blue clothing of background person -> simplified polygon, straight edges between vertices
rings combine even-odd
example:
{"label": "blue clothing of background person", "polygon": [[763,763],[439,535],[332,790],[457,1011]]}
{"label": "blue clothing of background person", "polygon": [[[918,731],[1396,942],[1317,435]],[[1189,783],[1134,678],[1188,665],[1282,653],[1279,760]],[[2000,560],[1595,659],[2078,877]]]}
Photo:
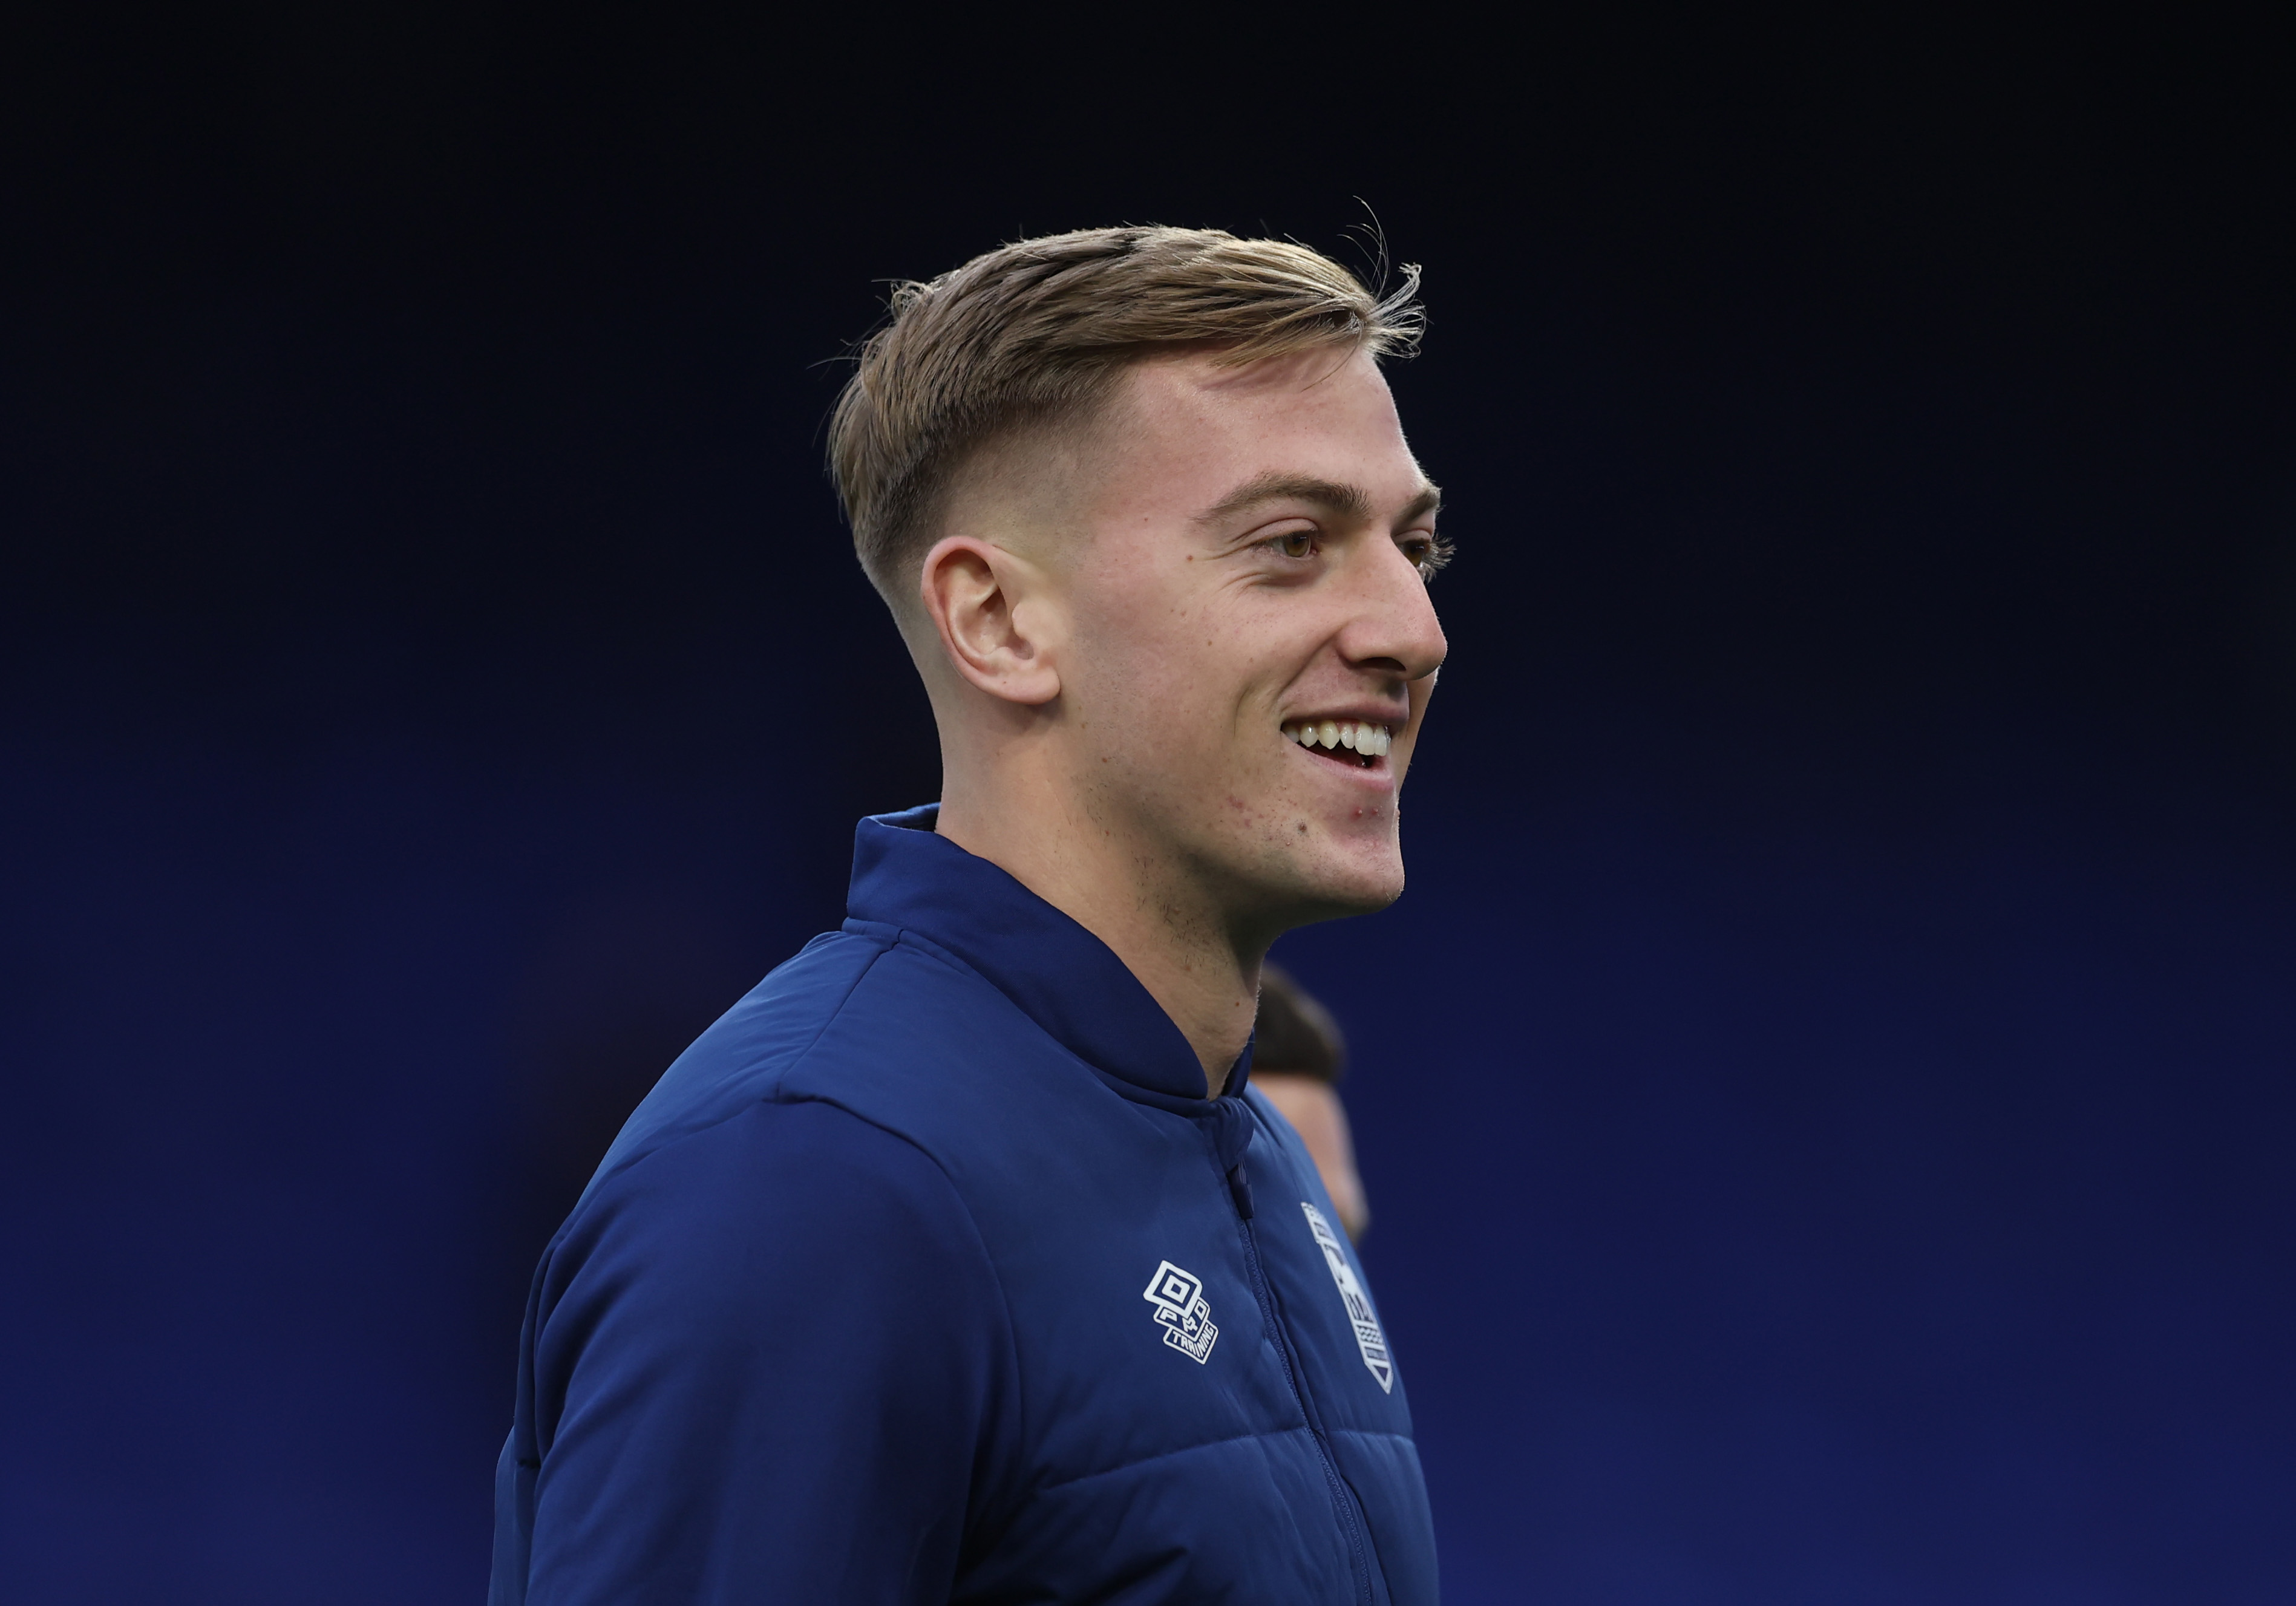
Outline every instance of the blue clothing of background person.
{"label": "blue clothing of background person", "polygon": [[[1244,1083],[1263,959],[1287,929],[1385,906],[1403,891],[1398,797],[1447,645],[1430,600],[1439,496],[1408,449],[1378,359],[1416,340],[1415,276],[1382,300],[1331,260],[1295,244],[1185,229],[1119,227],[1018,242],[896,295],[892,319],[865,348],[831,424],[831,455],[857,552],[922,676],[941,739],[941,802],[859,827],[847,922],[778,969],[681,1056],[631,1118],[537,1269],[524,1332],[514,1428],[499,1468],[494,1606],[1004,1602],[1434,1606],[1432,1530],[1394,1356],[1333,1209],[1296,1133]],[[792,662],[791,683],[834,697],[836,664]]]}
{"label": "blue clothing of background person", "polygon": [[930,808],[860,825],[848,921],[775,971],[682,1055],[633,1118],[543,1262],[528,1310],[515,1429],[500,1469],[496,1606],[534,1602],[1009,1600],[1434,1602],[1433,1543],[1400,1379],[1312,1162],[1280,1117],[1235,1084],[1215,1100],[1183,1036],[1104,944],[994,866],[932,833]]}

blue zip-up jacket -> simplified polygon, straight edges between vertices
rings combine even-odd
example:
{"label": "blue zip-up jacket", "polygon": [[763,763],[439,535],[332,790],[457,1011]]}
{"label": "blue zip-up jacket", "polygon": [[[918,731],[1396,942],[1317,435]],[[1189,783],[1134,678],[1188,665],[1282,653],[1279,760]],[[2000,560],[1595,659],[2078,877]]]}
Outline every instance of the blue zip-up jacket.
{"label": "blue zip-up jacket", "polygon": [[515,1423],[499,1468],[492,1606],[721,1602],[1152,1602],[1433,1606],[1433,1537],[1402,1386],[1357,1264],[1300,1140],[1256,1092],[1212,1098],[1187,1040],[1110,948],[1000,869],[935,834],[931,808],[860,823],[848,921],[775,971],[681,1055],[629,1120],[537,1268],[522,1335]]}

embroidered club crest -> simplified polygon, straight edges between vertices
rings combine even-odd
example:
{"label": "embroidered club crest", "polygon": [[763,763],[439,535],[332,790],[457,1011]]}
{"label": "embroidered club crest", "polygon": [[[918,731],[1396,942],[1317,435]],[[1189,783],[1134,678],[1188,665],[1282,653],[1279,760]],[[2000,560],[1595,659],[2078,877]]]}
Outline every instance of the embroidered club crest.
{"label": "embroidered club crest", "polygon": [[1162,1327],[1164,1342],[1199,1364],[1206,1363],[1219,1333],[1212,1320],[1201,1280],[1166,1260],[1160,1264],[1143,1297],[1154,1307],[1154,1320]]}
{"label": "embroidered club crest", "polygon": [[1384,1392],[1391,1392],[1394,1370],[1381,1325],[1362,1287],[1352,1270],[1342,1244],[1324,1217],[1312,1204],[1301,1201],[1309,1229],[1324,1255],[1351,1324],[1364,1363]]}

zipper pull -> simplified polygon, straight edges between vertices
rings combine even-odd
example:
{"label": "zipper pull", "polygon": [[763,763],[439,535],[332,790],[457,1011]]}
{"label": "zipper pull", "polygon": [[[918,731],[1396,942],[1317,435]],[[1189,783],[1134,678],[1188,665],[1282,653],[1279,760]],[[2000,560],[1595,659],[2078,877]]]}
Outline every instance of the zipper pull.
{"label": "zipper pull", "polygon": [[1251,1191],[1242,1159],[1239,1158],[1236,1163],[1229,1168],[1226,1176],[1232,1197],[1239,1215],[1243,1220],[1250,1221],[1254,1216]]}

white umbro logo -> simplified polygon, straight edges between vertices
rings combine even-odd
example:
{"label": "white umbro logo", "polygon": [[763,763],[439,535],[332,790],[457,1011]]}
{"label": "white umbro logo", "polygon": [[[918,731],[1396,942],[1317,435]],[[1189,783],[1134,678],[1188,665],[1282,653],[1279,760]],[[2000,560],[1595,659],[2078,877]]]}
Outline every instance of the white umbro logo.
{"label": "white umbro logo", "polygon": [[1154,1319],[1163,1329],[1164,1342],[1200,1364],[1206,1363],[1219,1333],[1212,1320],[1201,1280],[1167,1260],[1160,1264],[1143,1297],[1154,1307]]}

